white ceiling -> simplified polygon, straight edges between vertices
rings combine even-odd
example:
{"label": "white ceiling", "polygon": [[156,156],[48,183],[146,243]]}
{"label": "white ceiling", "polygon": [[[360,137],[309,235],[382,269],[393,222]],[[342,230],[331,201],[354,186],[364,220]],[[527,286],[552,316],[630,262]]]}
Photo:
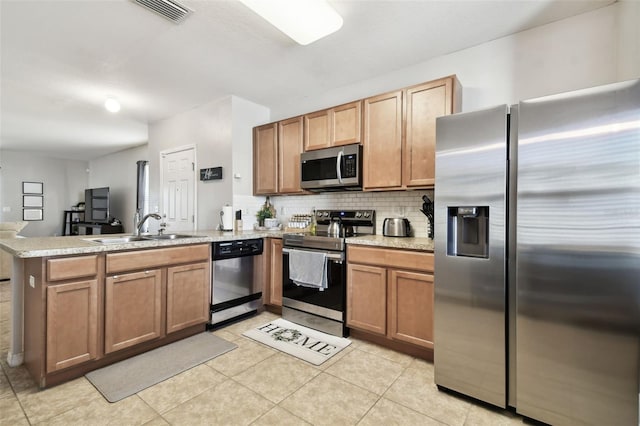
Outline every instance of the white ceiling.
{"label": "white ceiling", "polygon": [[[614,0],[472,0],[413,1],[335,0],[329,1],[344,18],[344,25],[338,32],[308,46],[300,46],[272,27],[236,0],[182,0],[194,13],[179,26],[127,0],[31,0],[0,0],[1,30],[1,93],[1,149],[33,151],[52,156],[87,160],[146,142],[148,124],[231,94],[270,107],[289,98],[309,96],[371,78],[448,53],[536,26],[605,6]],[[123,109],[117,114],[108,113],[102,106],[107,95],[118,97]]]}

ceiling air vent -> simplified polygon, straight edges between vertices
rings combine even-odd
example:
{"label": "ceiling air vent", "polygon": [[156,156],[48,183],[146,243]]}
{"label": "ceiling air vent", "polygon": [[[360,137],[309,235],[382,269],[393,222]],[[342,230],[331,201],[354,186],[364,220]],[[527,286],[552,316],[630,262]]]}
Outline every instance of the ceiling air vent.
{"label": "ceiling air vent", "polygon": [[193,11],[173,0],[132,0],[133,2],[146,8],[156,13],[177,24],[179,24]]}

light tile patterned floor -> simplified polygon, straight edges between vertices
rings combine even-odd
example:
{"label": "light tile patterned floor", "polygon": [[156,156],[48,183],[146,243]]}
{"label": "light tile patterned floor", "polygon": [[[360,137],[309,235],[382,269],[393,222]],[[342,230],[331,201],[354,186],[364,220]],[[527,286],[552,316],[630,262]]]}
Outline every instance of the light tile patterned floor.
{"label": "light tile patterned floor", "polygon": [[522,419],[508,412],[496,410],[438,391],[433,382],[433,364],[354,338],[350,346],[321,366],[314,366],[243,337],[241,332],[277,317],[267,312],[216,331],[215,335],[237,343],[238,348],[114,404],[108,403],[84,377],[40,392],[23,367],[11,368],[6,363],[9,335],[10,282],[0,282],[0,425],[58,424],[63,425],[98,425],[107,424],[130,425],[359,425],[503,425],[522,424]]}

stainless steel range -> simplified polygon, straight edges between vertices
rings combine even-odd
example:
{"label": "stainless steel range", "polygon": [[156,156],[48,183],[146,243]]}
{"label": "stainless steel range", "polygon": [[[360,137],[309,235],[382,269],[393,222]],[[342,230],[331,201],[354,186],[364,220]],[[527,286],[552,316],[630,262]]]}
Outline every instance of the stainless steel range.
{"label": "stainless steel range", "polygon": [[348,331],[345,322],[346,296],[346,252],[345,237],[361,235],[370,235],[375,233],[375,210],[317,210],[316,215],[317,226],[316,235],[302,234],[283,234],[283,307],[282,316],[289,321],[338,336],[348,336]]}

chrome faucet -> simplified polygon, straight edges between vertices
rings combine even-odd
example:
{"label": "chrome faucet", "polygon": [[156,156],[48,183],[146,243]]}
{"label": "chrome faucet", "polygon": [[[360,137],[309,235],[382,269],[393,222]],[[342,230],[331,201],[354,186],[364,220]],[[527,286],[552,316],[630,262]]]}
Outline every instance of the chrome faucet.
{"label": "chrome faucet", "polygon": [[151,213],[146,215],[140,219],[140,212],[138,211],[137,210],[134,216],[134,231],[133,235],[138,236],[140,235],[141,231],[141,229],[144,224],[149,218],[153,218],[157,220],[161,220],[162,218],[159,214],[155,213]]}

